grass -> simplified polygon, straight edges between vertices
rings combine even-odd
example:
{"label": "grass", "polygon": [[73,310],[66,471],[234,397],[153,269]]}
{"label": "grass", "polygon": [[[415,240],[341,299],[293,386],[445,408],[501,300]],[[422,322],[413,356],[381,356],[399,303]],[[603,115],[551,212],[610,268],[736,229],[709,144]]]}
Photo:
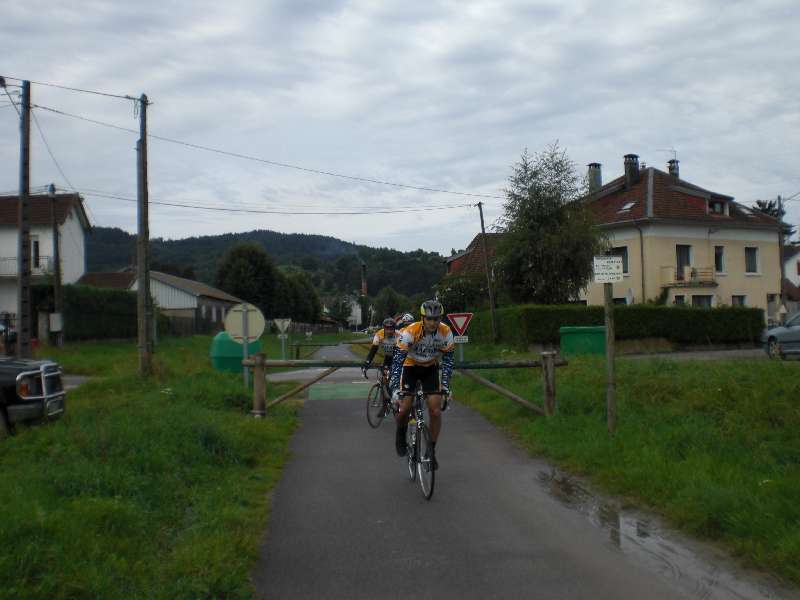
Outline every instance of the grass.
{"label": "grass", "polygon": [[[0,527],[0,598],[252,598],[253,591],[249,578],[269,512],[269,491],[278,479],[287,454],[287,442],[296,425],[296,404],[279,405],[262,421],[246,416],[252,400],[236,374],[216,373],[207,366],[210,337],[163,339],[156,356],[156,376],[146,383],[136,376],[136,345],[130,342],[82,343],[43,353],[59,360],[68,372],[98,376],[68,395],[68,411],[61,420],[45,425],[24,428],[0,445],[0,504],[3,508]],[[269,385],[270,397],[287,391],[293,384]]]}
{"label": "grass", "polygon": [[[588,476],[599,487],[663,514],[671,523],[698,536],[723,542],[747,563],[769,569],[796,583],[800,581],[800,362],[736,361],[703,362],[664,360],[617,360],[618,433],[608,435],[605,420],[605,365],[603,357],[573,358],[567,367],[557,369],[558,415],[548,421],[483,387],[459,376],[454,383],[455,396],[507,431],[531,452],[549,457],[560,466]],[[480,373],[529,399],[542,404],[540,374],[529,370],[497,371]],[[525,355],[498,347],[467,345],[467,360],[481,358],[517,358]]]}

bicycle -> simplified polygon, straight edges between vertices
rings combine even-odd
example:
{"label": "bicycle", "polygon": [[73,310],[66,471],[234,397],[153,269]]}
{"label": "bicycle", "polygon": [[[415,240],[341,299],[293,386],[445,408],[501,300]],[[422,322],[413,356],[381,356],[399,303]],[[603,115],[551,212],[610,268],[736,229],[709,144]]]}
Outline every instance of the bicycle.
{"label": "bicycle", "polygon": [[[386,416],[393,413],[393,408],[391,404],[391,398],[388,389],[388,368],[384,367],[375,367],[378,369],[377,374],[377,381],[370,389],[368,393],[366,409],[367,415],[367,421],[372,428],[378,428]],[[365,369],[363,373],[365,380],[367,377]]]}
{"label": "bicycle", "polygon": [[407,466],[409,479],[413,482],[418,479],[422,493],[426,500],[430,500],[433,494],[435,481],[435,470],[431,468],[429,456],[432,451],[432,437],[425,421],[424,408],[424,403],[425,394],[419,384],[414,394],[414,400],[412,404],[406,435],[406,439],[408,451],[407,456]]}

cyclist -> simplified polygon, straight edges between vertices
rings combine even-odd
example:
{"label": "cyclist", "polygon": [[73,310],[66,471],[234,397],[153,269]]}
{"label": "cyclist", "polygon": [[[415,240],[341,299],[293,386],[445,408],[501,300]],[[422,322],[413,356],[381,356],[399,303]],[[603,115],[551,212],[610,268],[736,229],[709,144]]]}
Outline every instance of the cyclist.
{"label": "cyclist", "polygon": [[392,318],[386,318],[383,322],[383,328],[377,331],[373,339],[371,348],[365,361],[362,366],[362,373],[365,378],[367,377],[367,371],[370,367],[373,359],[379,348],[383,349],[383,367],[384,371],[391,368],[393,355],[399,336],[395,322]]}
{"label": "cyclist", "polygon": [[421,305],[422,320],[411,324],[402,331],[394,353],[391,372],[390,389],[394,401],[400,403],[397,415],[396,448],[398,455],[403,456],[407,453],[406,432],[410,410],[417,384],[421,382],[428,406],[432,444],[427,457],[433,469],[439,468],[435,456],[435,448],[441,428],[441,414],[450,398],[449,384],[454,364],[454,341],[452,332],[448,326],[442,323],[444,312],[443,306],[437,300],[428,300]]}
{"label": "cyclist", "polygon": [[414,317],[409,313],[405,313],[398,321],[397,327],[400,332],[414,322]]}

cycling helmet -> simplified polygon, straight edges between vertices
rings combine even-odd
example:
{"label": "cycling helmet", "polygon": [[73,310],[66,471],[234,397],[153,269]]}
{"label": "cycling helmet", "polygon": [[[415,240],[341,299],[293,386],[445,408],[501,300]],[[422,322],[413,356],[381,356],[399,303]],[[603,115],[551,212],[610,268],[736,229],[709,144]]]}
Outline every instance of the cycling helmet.
{"label": "cycling helmet", "polygon": [[424,302],[421,306],[421,314],[423,318],[427,317],[432,318],[442,318],[444,311],[443,307],[441,303],[435,300],[429,300]]}
{"label": "cycling helmet", "polygon": [[402,327],[406,327],[414,322],[414,317],[409,313],[405,313],[401,318],[399,322],[399,323]]}
{"label": "cycling helmet", "polygon": [[395,321],[391,318],[388,318],[384,319],[383,324],[382,324],[384,328],[395,328],[396,326]]}

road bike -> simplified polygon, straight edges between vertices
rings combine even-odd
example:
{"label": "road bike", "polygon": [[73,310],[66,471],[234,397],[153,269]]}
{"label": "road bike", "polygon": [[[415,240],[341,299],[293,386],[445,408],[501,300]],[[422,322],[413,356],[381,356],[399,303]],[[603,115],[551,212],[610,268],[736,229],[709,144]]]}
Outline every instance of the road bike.
{"label": "road bike", "polygon": [[[372,428],[378,428],[385,417],[393,413],[393,409],[388,388],[388,375],[389,369],[386,367],[377,367],[377,379],[376,384],[372,385],[368,393],[366,406],[367,420],[369,424]],[[366,370],[363,375],[366,379]]]}
{"label": "road bike", "polygon": [[412,405],[406,435],[407,449],[407,468],[410,481],[419,481],[421,491],[426,500],[430,500],[433,494],[435,479],[435,471],[431,466],[429,457],[432,451],[432,437],[425,420],[424,408],[425,404],[425,394],[418,383]]}

